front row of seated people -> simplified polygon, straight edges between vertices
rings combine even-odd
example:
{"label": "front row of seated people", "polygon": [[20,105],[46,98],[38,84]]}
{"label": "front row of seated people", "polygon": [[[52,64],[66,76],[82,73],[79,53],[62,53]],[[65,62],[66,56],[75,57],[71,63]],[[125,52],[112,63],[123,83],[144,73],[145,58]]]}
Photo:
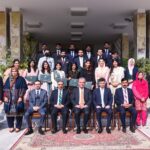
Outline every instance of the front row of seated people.
{"label": "front row of seated people", "polygon": [[[50,108],[52,124],[53,129],[52,130],[53,135],[58,131],[57,126],[57,117],[60,112],[62,116],[62,130],[65,135],[67,133],[66,126],[67,128],[67,123],[69,116],[69,105],[71,101],[73,107],[72,111],[73,111],[75,118],[76,126],[77,128],[76,133],[79,134],[81,133],[81,124],[80,119],[83,112],[84,116],[83,121],[83,125],[82,129],[84,133],[88,133],[87,126],[91,112],[92,106],[94,106],[94,111],[95,111],[98,124],[98,133],[102,133],[103,130],[102,125],[102,112],[107,112],[107,119],[106,132],[110,134],[111,132],[110,128],[112,119],[113,113],[112,107],[113,99],[110,89],[106,87],[106,82],[104,78],[100,78],[98,81],[98,87],[92,93],[89,89],[85,88],[85,82],[86,82],[84,78],[79,78],[78,83],[78,87],[72,90],[71,97],[66,89],[64,89],[64,85],[63,81],[58,81],[58,89],[53,90],[50,99]],[[35,112],[39,112],[41,116],[40,120],[38,125],[40,134],[44,134],[44,131],[42,130],[42,126],[44,122],[45,116],[48,110],[46,109],[48,100],[47,92],[41,88],[41,82],[36,80],[35,85],[35,89],[29,93],[29,106],[25,114],[26,123],[28,128],[26,135],[32,134],[33,132],[30,116]],[[121,82],[122,87],[117,89],[115,95],[115,103],[117,106],[117,110],[120,114],[122,125],[122,130],[125,134],[126,130],[126,111],[129,111],[131,114],[130,131],[134,133],[135,131],[135,126],[137,113],[134,107],[134,97],[131,89],[128,88],[128,83],[127,79],[123,78]]]}

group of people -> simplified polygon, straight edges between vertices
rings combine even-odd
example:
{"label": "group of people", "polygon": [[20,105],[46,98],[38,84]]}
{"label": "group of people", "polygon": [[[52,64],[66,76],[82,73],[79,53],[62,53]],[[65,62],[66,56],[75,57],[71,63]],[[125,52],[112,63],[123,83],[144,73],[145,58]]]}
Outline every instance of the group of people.
{"label": "group of people", "polygon": [[[147,118],[147,101],[149,94],[148,82],[144,78],[144,73],[139,71],[135,64],[135,60],[131,57],[128,61],[128,66],[125,68],[121,66],[121,59],[117,52],[111,52],[110,45],[106,42],[104,45],[104,49],[99,49],[94,57],[92,53],[92,49],[90,45],[85,48],[85,52],[81,49],[76,52],[74,44],[70,44],[68,53],[62,49],[61,43],[56,44],[56,49],[53,53],[48,49],[46,44],[43,44],[41,52],[37,54],[36,61],[34,60],[29,61],[28,66],[25,70],[21,69],[19,60],[15,59],[12,66],[5,71],[3,78],[0,78],[0,104],[4,101],[4,108],[7,118],[8,125],[10,133],[14,131],[19,132],[21,128],[23,116],[25,118],[28,130],[26,135],[33,133],[31,117],[34,112],[38,112],[41,116],[38,125],[39,129],[39,133],[43,135],[45,133],[42,129],[46,114],[50,112],[52,123],[52,133],[57,133],[57,117],[58,113],[61,113],[63,122],[62,127],[63,134],[67,133],[66,127],[69,117],[69,112],[74,113],[77,130],[76,129],[77,134],[81,134],[81,128],[80,119],[82,112],[84,115],[83,124],[83,128],[84,133],[88,133],[87,126],[91,113],[95,111],[98,124],[98,133],[102,133],[103,129],[102,124],[102,112],[107,112],[107,122],[106,129],[107,133],[111,133],[110,127],[114,109],[120,113],[120,117],[122,124],[122,131],[126,133],[126,111],[130,111],[131,117],[130,128],[131,132],[135,132],[135,125],[139,126],[141,125],[145,126]],[[14,125],[14,121],[16,118],[16,125]]]}

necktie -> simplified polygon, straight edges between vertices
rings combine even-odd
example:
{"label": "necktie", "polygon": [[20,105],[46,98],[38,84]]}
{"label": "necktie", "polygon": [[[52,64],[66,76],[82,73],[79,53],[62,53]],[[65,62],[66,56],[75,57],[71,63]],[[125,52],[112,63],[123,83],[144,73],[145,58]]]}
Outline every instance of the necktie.
{"label": "necktie", "polygon": [[84,93],[83,89],[81,89],[80,96],[79,105],[84,105],[85,104],[84,97]]}
{"label": "necktie", "polygon": [[127,103],[128,103],[128,100],[127,89],[124,89],[124,102]]}
{"label": "necktie", "polygon": [[104,100],[104,89],[100,89],[101,91],[101,99],[102,107],[104,108],[105,107]]}
{"label": "necktie", "polygon": [[40,93],[40,91],[38,89],[36,92],[36,98],[35,99],[36,101],[35,102],[37,107],[39,105]]}
{"label": "necktie", "polygon": [[62,103],[62,91],[61,89],[59,95],[58,100],[58,104],[61,105]]}

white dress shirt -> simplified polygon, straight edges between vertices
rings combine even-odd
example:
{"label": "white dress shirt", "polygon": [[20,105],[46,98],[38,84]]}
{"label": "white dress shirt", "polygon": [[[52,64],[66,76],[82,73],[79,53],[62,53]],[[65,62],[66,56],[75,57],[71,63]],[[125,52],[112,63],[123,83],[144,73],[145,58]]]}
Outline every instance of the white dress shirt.
{"label": "white dress shirt", "polygon": [[83,57],[79,57],[80,66],[83,68]]}
{"label": "white dress shirt", "polygon": [[106,107],[105,106],[104,99],[104,88],[100,88],[101,100],[102,108]]}
{"label": "white dress shirt", "polygon": [[87,52],[87,56],[89,60],[91,57],[91,52]]}

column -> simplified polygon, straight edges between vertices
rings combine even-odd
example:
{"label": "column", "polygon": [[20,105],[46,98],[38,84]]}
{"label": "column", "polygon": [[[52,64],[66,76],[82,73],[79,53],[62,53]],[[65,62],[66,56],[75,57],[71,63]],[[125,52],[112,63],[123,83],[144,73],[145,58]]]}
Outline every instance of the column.
{"label": "column", "polygon": [[122,50],[122,58],[127,58],[128,60],[129,56],[129,38],[127,33],[123,33],[122,36],[121,44]]}
{"label": "column", "polygon": [[22,43],[21,45],[22,41],[22,27],[23,29],[22,24],[23,26],[22,21],[22,15],[20,10],[18,9],[12,9],[12,11],[10,13],[10,42],[11,40],[10,44],[11,43],[10,47],[11,51],[11,58],[13,59],[17,59],[15,58],[21,59],[22,57]]}
{"label": "column", "polygon": [[149,9],[146,13],[146,57],[149,58],[150,58],[150,11]]}
{"label": "column", "polygon": [[146,58],[146,13],[144,9],[139,9],[135,12],[134,17],[133,23],[134,37],[134,50],[135,58],[138,59],[142,58]]}
{"label": "column", "polygon": [[8,49],[7,44],[8,44],[7,41],[7,14],[6,9],[4,9],[0,8],[0,64],[6,64],[6,59],[7,47]]}

